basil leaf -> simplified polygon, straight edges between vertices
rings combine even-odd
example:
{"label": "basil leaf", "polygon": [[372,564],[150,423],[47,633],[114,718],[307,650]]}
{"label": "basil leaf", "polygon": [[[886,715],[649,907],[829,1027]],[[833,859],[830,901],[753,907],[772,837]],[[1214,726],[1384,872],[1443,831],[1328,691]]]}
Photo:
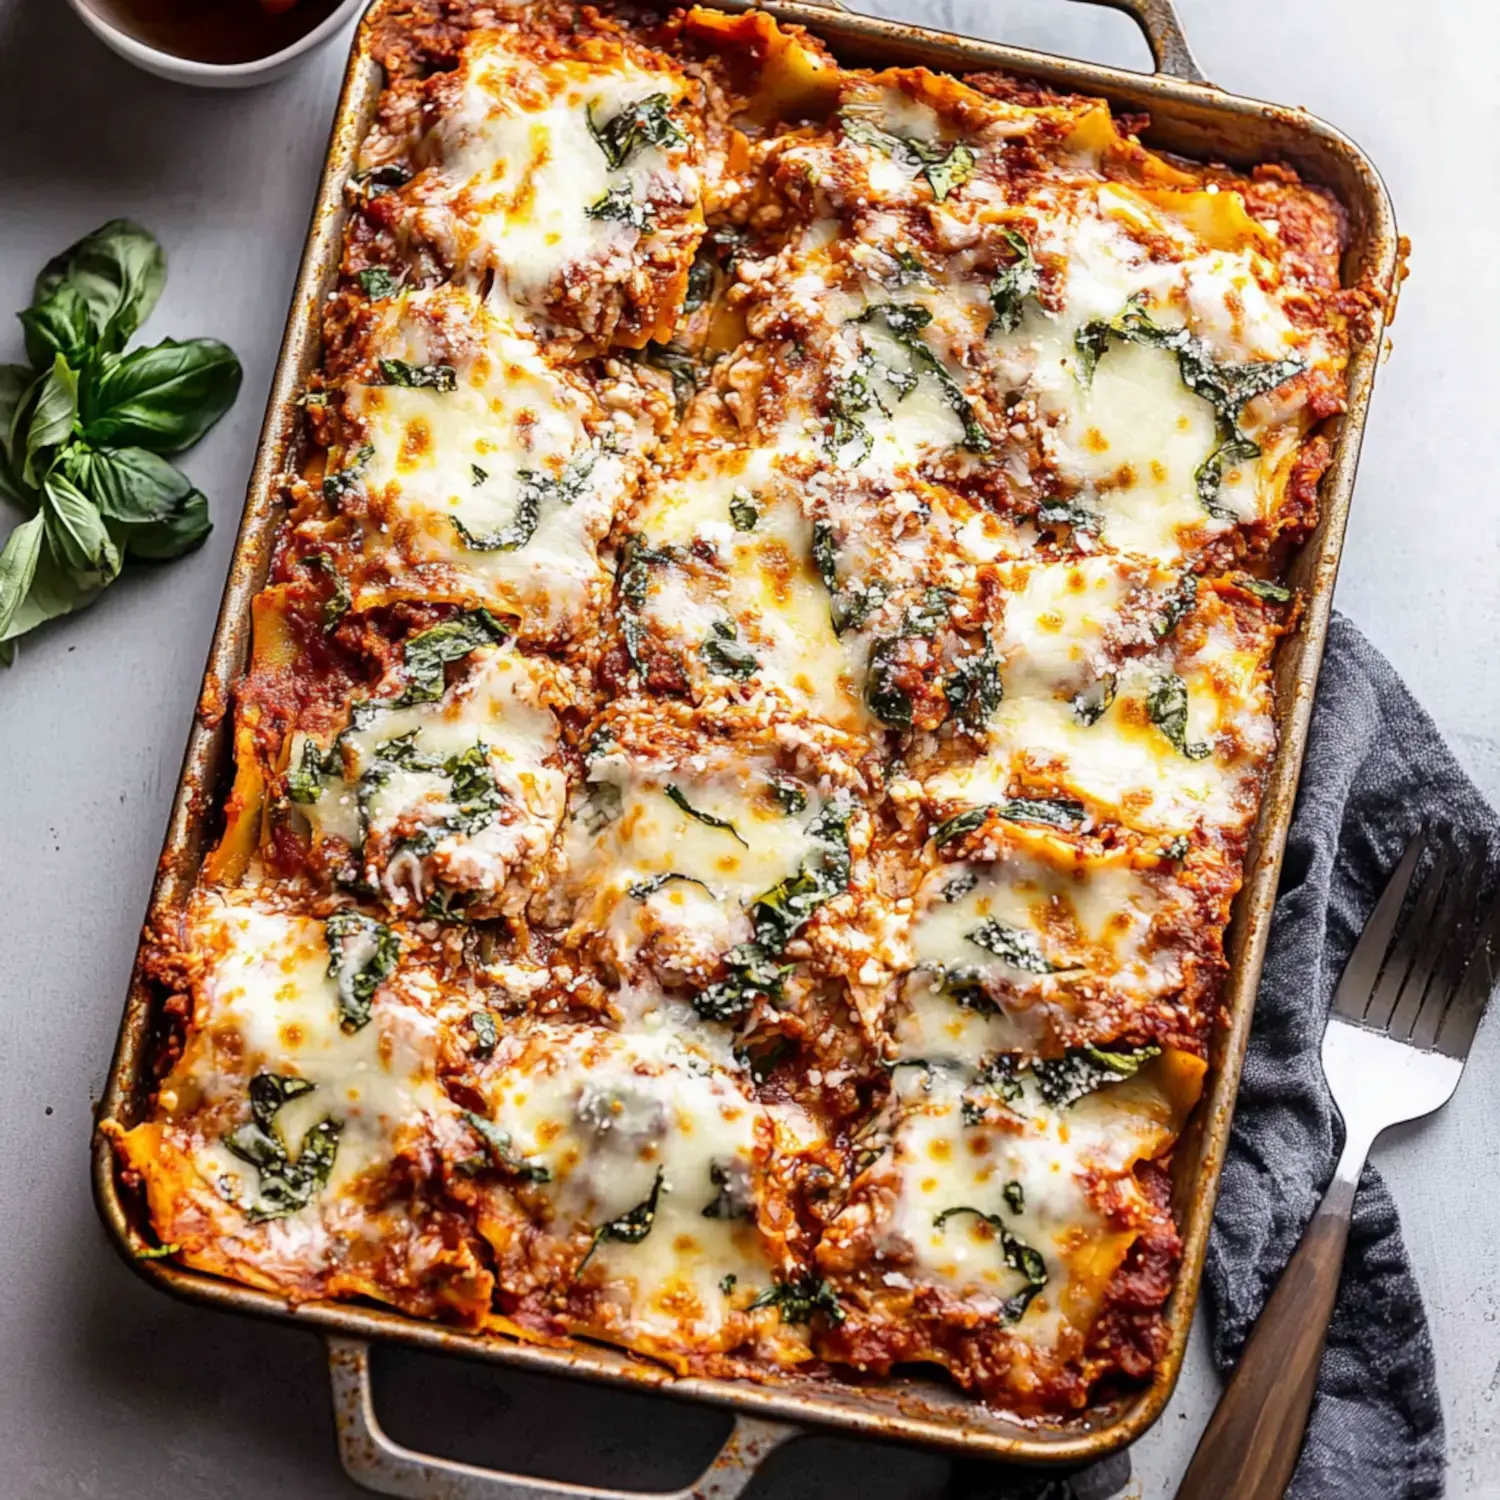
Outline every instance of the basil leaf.
{"label": "basil leaf", "polygon": [[1216,519],[1234,521],[1238,519],[1238,515],[1218,498],[1224,477],[1237,465],[1250,462],[1262,453],[1259,445],[1241,435],[1231,433],[1222,436],[1219,444],[1195,471],[1195,485],[1197,496],[1207,512]]}
{"label": "basil leaf", "polygon": [[736,488],[732,493],[729,505],[731,520],[736,530],[743,532],[749,532],[755,529],[760,518],[760,512],[755,502],[754,496],[746,489]]}
{"label": "basil leaf", "polygon": [[325,476],[322,482],[322,493],[325,501],[336,508],[341,499],[358,488],[365,468],[374,456],[374,446],[367,443],[348,455],[343,467]]}
{"label": "basil leaf", "polygon": [[[972,1215],[984,1221],[996,1234],[1005,1265],[1025,1277],[1028,1285],[1002,1305],[1001,1316],[1005,1322],[1016,1322],[1024,1313],[1030,1302],[1047,1283],[1048,1274],[1043,1256],[1009,1231],[998,1217],[969,1206],[957,1206],[940,1212],[934,1219],[934,1227],[940,1229],[956,1215]],[[1007,1183],[1006,1192],[1012,1186],[1020,1185]]]}
{"label": "basil leaf", "polygon": [[1257,578],[1250,575],[1240,574],[1235,577],[1234,581],[1237,586],[1261,601],[1279,604],[1285,604],[1291,601],[1292,595],[1289,589],[1273,581]]}
{"label": "basil leaf", "polygon": [[474,1012],[470,1018],[470,1025],[474,1038],[474,1044],[471,1050],[472,1055],[482,1060],[487,1059],[492,1056],[499,1042],[499,1032],[496,1019],[493,1013],[487,1010],[482,1009]]}
{"label": "basil leaf", "polygon": [[613,186],[585,209],[588,219],[622,222],[640,231],[648,231],[653,224],[653,211],[650,204],[635,199],[631,183],[625,182]]}
{"label": "basil leaf", "polygon": [[174,454],[196,443],[231,406],[243,379],[240,363],[229,347],[214,339],[202,338],[179,343],[170,339],[124,356],[107,353],[86,366],[80,394],[80,418],[85,439],[96,445],[139,446],[158,453]]}
{"label": "basil leaf", "polygon": [[[461,1115],[484,1143],[489,1163],[506,1172],[532,1183],[545,1183],[552,1181],[552,1172],[546,1164],[527,1157],[516,1150],[511,1135],[491,1120],[465,1109]],[[480,1158],[481,1168],[485,1163],[484,1158]],[[459,1168],[464,1169],[467,1164],[461,1163]]]}
{"label": "basil leaf", "polygon": [[40,513],[16,527],[10,534],[0,555],[0,642],[8,639],[12,633],[10,628],[32,585],[41,552],[45,529],[45,518]]}
{"label": "basil leaf", "polygon": [[1187,741],[1188,695],[1185,681],[1175,673],[1163,672],[1154,676],[1147,695],[1146,704],[1150,719],[1177,750],[1190,760],[1205,759],[1211,754],[1211,746],[1205,742],[1191,742]]}
{"label": "basil leaf", "polygon": [[[314,740],[309,736],[303,740],[300,760],[288,769],[286,776],[287,795],[292,802],[303,805],[315,804],[321,798],[324,780],[332,769]],[[336,757],[330,756],[328,761],[333,761]]]}
{"label": "basil leaf", "polygon": [[847,1314],[838,1301],[837,1295],[830,1283],[810,1271],[790,1281],[773,1281],[772,1286],[761,1293],[748,1305],[747,1312],[769,1306],[778,1307],[782,1323],[808,1323],[816,1312],[821,1312],[835,1325],[845,1322]]}
{"label": "basil leaf", "polygon": [[1034,974],[1051,974],[1059,968],[1048,960],[1042,950],[1038,937],[1030,931],[1003,923],[994,918],[988,918],[977,927],[964,935],[968,941],[994,954],[1011,967]]}
{"label": "basil leaf", "polygon": [[160,246],[148,231],[129,220],[113,219],[48,261],[35,281],[32,308],[52,301],[64,286],[81,299],[88,311],[92,342],[107,352],[118,352],[153,310],[166,281],[166,261]]}
{"label": "basil leaf", "polygon": [[400,279],[384,266],[373,266],[362,269],[358,274],[358,280],[362,290],[373,299],[380,299],[392,296],[400,289]]}
{"label": "basil leaf", "polygon": [[749,848],[748,844],[741,836],[732,822],[701,811],[692,805],[677,785],[668,782],[664,789],[664,795],[689,817],[706,826],[729,833],[743,847]]}
{"label": "basil leaf", "polygon": [[[0,606],[0,664],[10,664],[14,659],[16,639],[45,623],[85,607],[96,599],[108,581],[101,572],[73,570],[58,556],[46,515],[40,513],[24,525],[37,527],[45,539],[35,558],[28,588],[6,621],[4,608]],[[24,552],[29,551],[31,532],[22,543],[19,573],[24,572]],[[12,537],[25,530],[18,526]]]}
{"label": "basil leaf", "polygon": [[253,1120],[262,1130],[269,1133],[273,1130],[275,1116],[284,1104],[313,1091],[316,1085],[299,1076],[259,1073],[250,1079],[249,1094]]}
{"label": "basil leaf", "polygon": [[[571,505],[584,493],[587,480],[598,460],[598,449],[586,447],[569,461],[559,477],[540,471],[522,470],[517,474],[520,483],[515,514],[507,524],[490,533],[473,533],[457,516],[451,519],[467,547],[480,551],[515,551],[528,544],[539,526],[543,506],[552,503]],[[484,482],[489,476],[476,465],[470,465],[476,485]]]}
{"label": "basil leaf", "polygon": [[1038,270],[1028,241],[1017,231],[1006,228],[1001,230],[1002,236],[1017,256],[1016,261],[1001,268],[989,285],[989,295],[994,314],[991,330],[1003,333],[1013,333],[1021,322],[1026,298],[1035,296],[1039,283]]}
{"label": "basil leaf", "polygon": [[709,1161],[709,1180],[717,1190],[716,1196],[704,1207],[700,1215],[705,1218],[729,1220],[753,1218],[754,1214],[753,1203],[748,1200],[743,1172],[734,1172],[734,1164],[727,1167],[717,1161]]}
{"label": "basil leaf", "polygon": [[503,642],[507,633],[487,610],[478,609],[463,614],[410,638],[405,644],[403,654],[407,688],[391,703],[394,708],[441,700],[445,687],[444,668],[448,663],[458,661],[480,647]]}
{"label": "basil leaf", "polygon": [[737,639],[738,630],[731,622],[716,622],[711,633],[700,646],[700,655],[711,670],[719,674],[745,680],[753,676],[759,667],[759,660],[750,649]]}
{"label": "basil leaf", "polygon": [[1164,597],[1161,611],[1153,622],[1153,632],[1159,640],[1171,633],[1196,603],[1198,587],[1198,577],[1188,572],[1182,576],[1175,588]]}
{"label": "basil leaf", "polygon": [[665,93],[657,93],[629,103],[602,125],[595,119],[593,102],[587,107],[587,125],[591,135],[602,151],[610,171],[621,169],[636,152],[648,145],[662,147],[687,144],[687,137],[668,113],[672,102]]}
{"label": "basil leaf", "polygon": [[1043,501],[1036,510],[1035,521],[1040,526],[1054,526],[1065,524],[1079,531],[1095,533],[1100,529],[1100,517],[1096,512],[1076,501]]}
{"label": "basil leaf", "polygon": [[70,366],[77,368],[94,342],[92,319],[89,305],[77,288],[66,283],[56,288],[46,299],[18,314],[24,330],[27,355],[38,370],[49,367],[55,355],[61,355]]}
{"label": "basil leaf", "polygon": [[757,996],[775,999],[781,995],[785,978],[792,971],[793,965],[778,965],[764,944],[755,942],[736,945],[723,956],[727,976],[692,997],[693,1008],[702,1019],[736,1023],[750,1010]]}
{"label": "basil leaf", "polygon": [[699,367],[693,356],[686,351],[671,345],[651,343],[638,352],[637,358],[643,363],[668,373],[671,380],[676,413],[680,417],[699,386]]}
{"label": "basil leaf", "polygon": [[302,558],[304,566],[322,571],[330,583],[331,591],[323,606],[322,617],[325,631],[331,631],[352,606],[352,594],[348,582],[339,571],[332,555],[326,552],[317,552]]}
{"label": "basil leaf", "polygon": [[1003,688],[999,665],[987,639],[981,649],[955,662],[954,667],[942,684],[951,717],[968,729],[977,731],[983,728],[1003,700]]}
{"label": "basil leaf", "polygon": [[156,522],[116,527],[119,539],[132,561],[171,561],[199,547],[213,530],[206,498],[197,488],[190,487],[171,514]]}
{"label": "basil leaf", "polygon": [[1134,1076],[1145,1062],[1161,1053],[1160,1046],[1152,1045],[1119,1049],[1086,1045],[1069,1051],[1060,1059],[1036,1061],[1032,1066],[1033,1075],[1046,1102],[1055,1108],[1064,1108],[1104,1086]]}
{"label": "basil leaf", "polygon": [[[38,485],[56,450],[71,436],[77,411],[78,383],[76,375],[61,355],[54,355],[52,368],[41,381],[33,404],[17,407],[16,417],[26,421],[21,477],[29,485]],[[13,434],[12,443],[20,447],[20,438]]]}
{"label": "basil leaf", "polygon": [[415,365],[403,360],[391,358],[381,358],[377,361],[383,380],[387,385],[405,388],[426,388],[445,393],[457,390],[457,379],[455,366],[440,363]]}
{"label": "basil leaf", "polygon": [[925,169],[925,174],[932,189],[936,201],[943,202],[952,191],[972,178],[977,162],[977,156],[971,148],[963,144],[957,144],[940,160],[929,164]]}
{"label": "basil leaf", "polygon": [[325,938],[330,957],[327,975],[337,981],[341,1030],[347,1033],[358,1031],[371,1020],[373,997],[379,986],[395,972],[400,952],[399,940],[391,928],[359,911],[346,907],[333,913],[325,922]]}
{"label": "basil leaf", "polygon": [[619,1217],[599,1226],[595,1231],[588,1250],[578,1265],[575,1275],[579,1275],[601,1242],[608,1241],[635,1244],[643,1242],[653,1227],[664,1180],[664,1169],[658,1167],[651,1191],[647,1199]]}
{"label": "basil leaf", "polygon": [[100,574],[100,586],[111,581],[118,575],[121,565],[120,554],[98,510],[85,494],[61,472],[54,472],[44,479],[42,512],[45,516],[49,540],[58,559],[75,572]]}
{"label": "basil leaf", "polygon": [[12,441],[12,431],[23,408],[37,383],[37,378],[28,367],[17,364],[0,364],[0,459],[5,460],[0,466],[0,492],[13,499],[11,491],[19,491],[19,476],[10,471],[18,452]]}
{"label": "basil leaf", "polygon": [[106,519],[133,525],[161,521],[173,515],[194,487],[185,475],[164,459],[143,448],[129,448],[96,450],[77,444],[64,454],[64,467],[71,478],[88,492]]}

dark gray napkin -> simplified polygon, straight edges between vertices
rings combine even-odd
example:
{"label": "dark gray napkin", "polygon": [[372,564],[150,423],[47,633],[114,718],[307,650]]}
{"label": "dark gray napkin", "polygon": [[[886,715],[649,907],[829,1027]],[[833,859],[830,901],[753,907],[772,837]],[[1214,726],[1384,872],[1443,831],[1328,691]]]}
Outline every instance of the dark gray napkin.
{"label": "dark gray napkin", "polygon": [[[1205,1270],[1214,1357],[1221,1371],[1230,1370],[1330,1177],[1343,1134],[1321,1074],[1320,1049],[1325,1017],[1341,970],[1391,870],[1424,817],[1449,822],[1500,850],[1500,823],[1389,664],[1345,618],[1335,615],[1330,633]],[[1355,1203],[1351,1236],[1308,1434],[1288,1500],[1429,1500],[1444,1493],[1444,1436],[1430,1335],[1392,1200],[1377,1171],[1366,1166]]]}

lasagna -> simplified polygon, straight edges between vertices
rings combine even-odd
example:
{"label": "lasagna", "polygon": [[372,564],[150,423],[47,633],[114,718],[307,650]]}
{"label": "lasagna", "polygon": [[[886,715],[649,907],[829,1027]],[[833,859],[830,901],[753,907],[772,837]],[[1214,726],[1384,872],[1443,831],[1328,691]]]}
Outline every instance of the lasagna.
{"label": "lasagna", "polygon": [[163,1246],[182,1263],[298,1300],[356,1298],[532,1342],[601,1338],[685,1373],[768,1379],[936,1366],[995,1408],[1054,1420],[1153,1370],[1180,1248],[1171,1210],[1170,1155],[1199,1092],[1225,971],[1222,938],[1275,739],[1270,661],[1297,608],[1276,573],[1313,524],[1348,352],[1371,298],[1340,285],[1343,215],[1331,197],[1275,164],[1245,174],[1148,151],[1141,118],[1005,76],[843,68],[815,38],[760,13],[410,0],[377,13],[386,89],[347,186],[349,216],[297,467],[234,706],[235,771],[215,848],[186,907],[153,923],[147,961],[165,1006],[153,1108],[114,1141]]}

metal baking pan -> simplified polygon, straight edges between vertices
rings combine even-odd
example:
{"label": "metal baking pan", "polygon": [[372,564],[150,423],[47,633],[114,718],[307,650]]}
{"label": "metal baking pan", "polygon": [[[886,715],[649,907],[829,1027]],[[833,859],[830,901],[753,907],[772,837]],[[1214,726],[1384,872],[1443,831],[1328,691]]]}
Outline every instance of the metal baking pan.
{"label": "metal baking pan", "polygon": [[[737,1495],[769,1451],[809,1426],[917,1443],[999,1460],[1053,1465],[1096,1460],[1138,1438],[1162,1412],[1181,1370],[1308,728],[1369,396],[1395,292],[1401,250],[1389,198],[1373,164],[1348,137],[1306,113],[1230,95],[1205,84],[1169,0],[1088,0],[1129,13],[1146,34],[1158,72],[1148,76],[842,12],[823,0],[765,4],[774,17],[807,26],[847,63],[1018,72],[1064,90],[1102,96],[1119,110],[1149,113],[1148,145],[1239,165],[1281,160],[1337,194],[1351,225],[1343,279],[1388,293],[1374,324],[1351,351],[1348,411],[1337,424],[1335,457],[1322,485],[1320,523],[1292,561],[1288,579],[1306,599],[1299,631],[1281,645],[1275,669],[1280,737],[1228,938],[1230,973],[1205,1093],[1174,1154],[1175,1209],[1184,1244],[1183,1264],[1166,1313],[1170,1344],[1151,1384],[1057,1425],[1036,1425],[985,1407],[935,1378],[914,1374],[877,1382],[787,1378],[771,1384],[672,1375],[658,1365],[583,1339],[558,1349],[454,1330],[375,1307],[314,1303],[293,1307],[279,1297],[159,1260],[141,1260],[143,1207],[118,1181],[109,1141],[95,1134],[92,1176],[99,1210],[116,1244],[139,1273],[169,1292],[216,1307],[283,1320],[321,1333],[328,1341],[342,1460],[353,1479],[380,1492],[417,1497],[625,1500],[619,1492],[542,1482],[421,1455],[392,1442],[375,1418],[368,1346],[378,1340],[671,1395],[735,1411],[735,1431],[710,1469],[677,1498]],[[318,361],[320,308],[339,259],[344,213],[343,185],[375,110],[384,78],[371,53],[370,21],[389,0],[376,0],[355,38],[273,384],[245,508],[148,914],[180,907],[197,876],[211,811],[231,772],[230,691],[246,660],[251,598],[264,579],[279,519],[278,475],[294,465],[299,426],[295,397]],[[137,967],[99,1115],[133,1125],[148,1105],[154,994]],[[755,0],[715,0],[724,11],[745,11]]]}

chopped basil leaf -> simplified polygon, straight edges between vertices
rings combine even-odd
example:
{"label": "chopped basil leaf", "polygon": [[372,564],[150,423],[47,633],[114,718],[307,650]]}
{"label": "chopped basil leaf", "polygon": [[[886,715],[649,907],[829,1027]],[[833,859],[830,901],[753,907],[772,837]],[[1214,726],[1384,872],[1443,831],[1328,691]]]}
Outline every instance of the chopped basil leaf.
{"label": "chopped basil leaf", "polygon": [[333,590],[323,607],[323,622],[325,631],[333,629],[352,606],[352,594],[347,581],[339,571],[331,554],[324,551],[307,555],[301,560],[305,566],[322,570],[330,582]]}
{"label": "chopped basil leaf", "polygon": [[790,816],[800,813],[806,809],[808,802],[807,792],[801,784],[780,772],[773,772],[769,778],[770,789],[784,812]]}
{"label": "chopped basil leaf", "polygon": [[400,280],[385,266],[373,266],[362,269],[357,275],[361,288],[368,296],[378,299],[390,297],[399,290]]}
{"label": "chopped basil leaf", "polygon": [[415,365],[403,360],[391,358],[381,358],[377,361],[382,377],[387,385],[409,388],[426,388],[441,392],[453,392],[457,387],[456,369],[451,365],[438,363]]}
{"label": "chopped basil leaf", "polygon": [[251,1222],[262,1222],[286,1216],[305,1207],[330,1176],[342,1126],[328,1117],[309,1128],[304,1137],[293,1161],[275,1125],[275,1116],[284,1104],[313,1090],[315,1086],[306,1079],[262,1072],[251,1079],[249,1089],[252,1122],[241,1126],[223,1140],[227,1151],[256,1168],[259,1174],[257,1201],[246,1213]]}
{"label": "chopped basil leaf", "polygon": [[902,137],[883,130],[862,116],[845,111],[837,117],[847,139],[877,149],[908,169],[925,176],[937,202],[943,202],[952,190],[970,179],[977,164],[977,156],[970,146],[960,143],[949,146],[944,143]]}
{"label": "chopped basil leaf", "polygon": [[750,649],[738,640],[738,628],[730,621],[720,621],[715,623],[710,634],[701,645],[700,654],[710,669],[720,674],[745,680],[753,676],[759,667],[759,660]]}
{"label": "chopped basil leaf", "polygon": [[[537,530],[544,505],[554,504],[571,505],[582,496],[599,456],[598,449],[589,447],[574,456],[558,476],[543,471],[519,470],[520,485],[515,514],[508,524],[491,533],[475,534],[457,516],[450,518],[468,548],[480,551],[515,551],[528,544]],[[484,471],[472,466],[478,484]]]}
{"label": "chopped basil leaf", "polygon": [[769,949],[759,941],[737,945],[724,955],[726,978],[716,982],[694,996],[691,1004],[702,1019],[732,1023],[740,1020],[752,1007],[757,996],[774,1000],[780,996],[784,980],[794,966],[776,964]]}
{"label": "chopped basil leaf", "polygon": [[946,844],[983,826],[991,812],[1008,821],[1042,823],[1050,826],[1071,830],[1083,822],[1086,812],[1084,805],[1072,799],[1020,797],[967,809],[938,825],[932,835],[936,847],[940,849]]}
{"label": "chopped basil leaf", "polygon": [[653,220],[653,211],[650,203],[639,201],[634,197],[632,185],[626,181],[613,186],[585,209],[586,215],[590,219],[622,222],[638,230],[645,231],[651,227]]}
{"label": "chopped basil leaf", "polygon": [[462,1117],[481,1139],[486,1155],[479,1158],[476,1166],[474,1157],[459,1165],[470,1176],[488,1164],[531,1183],[546,1183],[552,1180],[551,1170],[546,1164],[527,1157],[516,1151],[510,1134],[490,1120],[469,1110],[462,1110]]}
{"label": "chopped basil leaf", "polygon": [[405,691],[391,702],[394,708],[441,700],[445,687],[445,664],[460,660],[476,649],[502,642],[508,633],[486,609],[476,609],[457,616],[410,638],[404,645],[404,669],[407,685]]}
{"label": "chopped basil leaf", "polygon": [[1185,682],[1176,673],[1160,672],[1153,677],[1146,701],[1149,718],[1177,750],[1190,760],[1202,760],[1211,754],[1211,746],[1205,742],[1188,742],[1187,737],[1188,711],[1188,694]]}
{"label": "chopped basil leaf", "polygon": [[479,486],[483,484],[488,480],[489,476],[487,471],[477,464],[471,462],[470,467],[471,476],[474,486]]}
{"label": "chopped basil leaf", "polygon": [[942,683],[950,715],[967,729],[981,730],[1004,699],[999,665],[987,639],[981,649],[956,662],[953,669]]}
{"label": "chopped basil leaf", "polygon": [[1017,1077],[1017,1060],[1013,1055],[1000,1053],[990,1057],[977,1071],[972,1087],[964,1093],[961,1105],[961,1113],[964,1125],[975,1125],[983,1123],[993,1105],[1015,1103],[1023,1097],[1023,1088]]}
{"label": "chopped basil leaf", "polygon": [[805,865],[756,899],[751,908],[757,941],[771,952],[779,953],[807,922],[822,903],[846,889],[852,872],[848,838],[849,811],[845,803],[838,801],[828,803],[805,830],[825,847],[815,869]]}
{"label": "chopped basil leaf", "polygon": [[680,417],[699,386],[699,366],[691,354],[673,345],[649,344],[636,355],[641,362],[665,372],[670,376],[677,415]]}
{"label": "chopped basil leaf", "polygon": [[1160,639],[1171,633],[1196,603],[1198,587],[1198,577],[1191,572],[1182,576],[1175,588],[1164,597],[1161,610],[1152,625],[1154,634]]}
{"label": "chopped basil leaf", "polygon": [[1035,521],[1040,526],[1054,526],[1066,524],[1076,530],[1095,533],[1099,530],[1101,522],[1098,514],[1078,501],[1050,500],[1040,504],[1035,515]]}
{"label": "chopped basil leaf", "polygon": [[1091,1044],[1068,1051],[1061,1059],[1036,1061],[1032,1065],[1032,1072],[1042,1096],[1050,1106],[1061,1109],[1104,1086],[1134,1076],[1143,1064],[1160,1053],[1160,1046],[1152,1045],[1123,1049],[1104,1049]]}
{"label": "chopped basil leaf", "polygon": [[1186,857],[1190,848],[1190,840],[1186,834],[1177,834],[1165,842],[1157,851],[1157,857],[1174,861],[1179,861]]}
{"label": "chopped basil leaf", "polygon": [[295,803],[307,805],[316,803],[322,795],[323,782],[330,768],[325,762],[323,754],[311,737],[306,737],[303,742],[300,760],[288,769],[286,776],[287,796]]}
{"label": "chopped basil leaf", "polygon": [[469,1019],[470,1026],[474,1039],[474,1044],[470,1050],[472,1055],[483,1060],[490,1057],[498,1046],[499,1034],[495,1016],[490,1011],[482,1009],[474,1012]]}
{"label": "chopped basil leaf", "polygon": [[1006,1182],[1002,1189],[1002,1195],[1008,1207],[1017,1215],[1024,1213],[1025,1200],[1022,1186],[1019,1181],[1013,1179]]}
{"label": "chopped basil leaf", "polygon": [[411,173],[405,168],[393,163],[362,170],[353,174],[351,179],[365,200],[370,200],[403,186],[411,180]]}
{"label": "chopped basil leaf", "polygon": [[719,1287],[722,1293],[727,1296],[732,1293],[737,1283],[737,1276],[734,1272],[729,1272],[720,1280]]}
{"label": "chopped basil leaf", "polygon": [[668,783],[664,789],[664,795],[689,817],[706,826],[727,832],[743,847],[749,848],[748,844],[739,833],[731,821],[700,811],[689,802],[686,796],[676,784]]}
{"label": "chopped basil leaf", "polygon": [[1011,967],[1034,974],[1050,974],[1058,969],[1044,955],[1038,937],[1030,931],[1003,923],[994,918],[988,918],[982,923],[964,935],[968,941],[994,954]]}
{"label": "chopped basil leaf", "polygon": [[624,1214],[599,1226],[594,1232],[589,1248],[574,1275],[580,1274],[600,1243],[607,1241],[629,1244],[638,1244],[646,1238],[653,1227],[664,1179],[664,1168],[658,1167],[651,1191],[647,1198]]}
{"label": "chopped basil leaf", "polygon": [[891,334],[911,356],[915,365],[935,378],[947,403],[959,417],[964,429],[963,447],[970,452],[983,453],[992,450],[992,441],[976,415],[972,403],[948,368],[922,336],[922,331],[930,324],[932,315],[927,308],[915,303],[889,303],[868,308],[859,321],[881,320]]}
{"label": "chopped basil leaf", "polygon": [[1047,1283],[1048,1275],[1043,1256],[1010,1232],[998,1217],[967,1206],[957,1206],[940,1212],[934,1219],[934,1227],[941,1229],[953,1217],[966,1214],[982,1219],[996,1233],[1004,1264],[1025,1277],[1028,1286],[1002,1304],[1001,1315],[1004,1322],[1014,1322],[1021,1318],[1030,1302]]}
{"label": "chopped basil leaf", "polygon": [[1237,465],[1248,462],[1259,456],[1261,450],[1255,442],[1237,434],[1221,435],[1220,443],[1194,473],[1197,496],[1207,512],[1216,519],[1233,521],[1238,519],[1237,514],[1219,499],[1223,479]]}
{"label": "chopped basil leaf", "polygon": [[634,900],[644,901],[670,883],[679,882],[697,885],[706,891],[711,891],[707,884],[698,878],[675,871],[667,871],[632,884],[628,888],[628,893]]}
{"label": "chopped basil leaf", "polygon": [[365,468],[374,456],[374,446],[366,443],[354,452],[342,468],[324,477],[322,484],[322,492],[326,501],[336,506],[339,500],[357,488]]}
{"label": "chopped basil leaf", "polygon": [[847,1316],[829,1282],[809,1272],[789,1281],[776,1281],[749,1304],[750,1311],[769,1306],[778,1307],[782,1323],[807,1324],[815,1313],[823,1313],[834,1325],[844,1322]]}
{"label": "chopped basil leaf", "polygon": [[1279,604],[1289,603],[1292,597],[1291,590],[1274,582],[1242,574],[1236,576],[1234,581],[1242,590],[1263,601]]}
{"label": "chopped basil leaf", "polygon": [[1038,270],[1028,242],[1018,231],[1003,228],[1000,233],[1018,257],[1014,262],[1001,268],[989,285],[989,295],[994,314],[992,329],[1004,333],[1013,332],[1020,325],[1025,299],[1034,297],[1039,285]]}
{"label": "chopped basil leaf", "polygon": [[742,532],[754,531],[760,518],[760,512],[753,496],[747,489],[737,488],[733,491],[729,504],[729,513],[735,529]]}
{"label": "chopped basil leaf", "polygon": [[716,269],[714,260],[700,251],[690,268],[683,306],[684,312],[693,312],[706,305],[711,298],[716,278]]}
{"label": "chopped basil leaf", "polygon": [[399,940],[391,928],[359,911],[346,907],[331,914],[325,924],[325,939],[330,956],[327,975],[337,981],[341,1031],[351,1033],[363,1027],[371,1019],[372,999],[377,989],[395,971],[400,951]]}
{"label": "chopped basil leaf", "polygon": [[1086,727],[1092,725],[1104,716],[1115,699],[1118,681],[1113,673],[1106,673],[1096,681],[1092,687],[1075,695],[1069,704],[1076,719]]}
{"label": "chopped basil leaf", "polygon": [[590,134],[601,149],[610,171],[621,169],[637,151],[649,145],[664,147],[672,145],[685,146],[688,138],[668,113],[672,102],[665,93],[657,93],[629,103],[602,125],[596,121],[592,101],[587,108],[587,123]]}

